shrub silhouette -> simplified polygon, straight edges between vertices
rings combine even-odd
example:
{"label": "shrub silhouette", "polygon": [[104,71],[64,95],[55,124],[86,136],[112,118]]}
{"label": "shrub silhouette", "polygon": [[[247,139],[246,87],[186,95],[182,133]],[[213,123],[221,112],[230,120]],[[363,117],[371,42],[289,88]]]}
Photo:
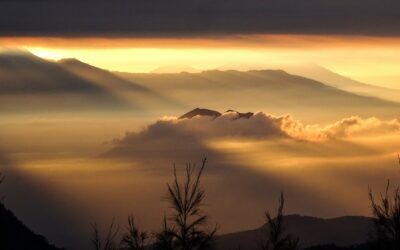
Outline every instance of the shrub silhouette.
{"label": "shrub silhouette", "polygon": [[284,225],[283,211],[284,207],[284,195],[282,192],[279,201],[279,205],[276,217],[273,217],[269,212],[265,212],[266,224],[267,228],[266,229],[266,237],[265,241],[261,245],[261,250],[295,250],[299,249],[299,240],[297,237],[295,238],[285,232]]}
{"label": "shrub silhouette", "polygon": [[[156,237],[157,241],[155,244],[156,249],[168,249],[191,250],[195,250],[210,249],[213,238],[216,232],[216,228],[210,231],[205,228],[208,221],[208,216],[203,213],[202,209],[205,193],[200,184],[201,177],[207,162],[206,158],[203,158],[201,167],[196,174],[195,172],[195,168],[192,164],[187,164],[185,178],[184,182],[181,184],[178,179],[176,168],[174,165],[174,182],[171,184],[167,184],[168,191],[166,199],[173,211],[172,215],[168,219],[164,217],[164,223],[162,232],[158,233]],[[168,226],[168,221],[172,223]]]}
{"label": "shrub silhouette", "polygon": [[116,245],[115,240],[119,230],[119,227],[115,225],[115,219],[114,217],[108,229],[107,235],[106,235],[105,239],[102,240],[97,223],[92,224],[93,231],[92,240],[91,238],[92,245],[95,250],[116,250],[118,249]]}
{"label": "shrub silhouette", "polygon": [[387,250],[394,249],[400,249],[400,198],[399,187],[397,187],[392,195],[389,195],[390,181],[388,181],[384,195],[381,193],[378,200],[375,199],[371,188],[369,188],[369,196],[371,204],[373,214],[374,218],[374,227],[375,229],[373,237],[378,249],[383,249]]}
{"label": "shrub silhouette", "polygon": [[173,234],[169,228],[168,227],[167,220],[166,216],[164,216],[162,228],[162,231],[156,234],[155,236],[156,240],[153,248],[156,250],[173,250],[174,248],[174,238]]}
{"label": "shrub silhouette", "polygon": [[134,219],[133,215],[132,215],[128,217],[128,224],[126,229],[126,233],[123,236],[121,242],[121,246],[123,249],[130,250],[142,250],[146,249],[146,243],[149,238],[148,234],[146,232],[142,231],[139,230],[135,223],[135,219]]}

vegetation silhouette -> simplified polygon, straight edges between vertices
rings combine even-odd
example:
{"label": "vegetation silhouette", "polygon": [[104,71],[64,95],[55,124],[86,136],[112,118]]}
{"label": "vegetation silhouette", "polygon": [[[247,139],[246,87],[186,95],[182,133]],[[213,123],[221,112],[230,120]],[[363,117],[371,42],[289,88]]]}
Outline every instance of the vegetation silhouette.
{"label": "vegetation silhouette", "polygon": [[276,217],[274,217],[267,211],[265,212],[266,224],[267,228],[266,229],[266,237],[264,242],[262,242],[260,249],[263,250],[295,250],[299,249],[299,237],[294,237],[289,234],[285,232],[284,223],[283,211],[284,207],[284,193],[282,192],[280,196],[278,209]]}
{"label": "vegetation silhouette", "polygon": [[[178,177],[176,167],[173,168],[173,175],[174,179],[172,183],[167,183],[167,194],[165,198],[172,210],[170,216],[164,215],[161,231],[151,235],[139,229],[133,215],[128,216],[127,225],[123,233],[119,235],[119,226],[113,217],[103,240],[97,223],[91,224],[93,231],[91,239],[92,247],[96,250],[145,250],[149,249],[160,250],[203,250],[212,249],[217,227],[209,231],[208,224],[208,217],[203,211],[205,192],[201,185],[201,179],[208,159],[203,158],[201,165],[198,169],[193,164],[187,164],[183,182]],[[374,224],[373,241],[357,246],[347,246],[323,245],[305,248],[307,250],[328,250],[332,249],[351,250],[384,250],[400,249],[400,186],[395,187],[393,194],[390,190],[390,181],[388,181],[385,191],[375,198],[372,188],[369,186],[369,197],[371,204]],[[15,250],[25,249],[36,250],[55,250],[60,249],[49,244],[45,238],[32,232],[9,210],[5,207],[0,199],[0,249]],[[264,240],[260,245],[259,250],[295,250],[300,249],[298,237],[294,237],[285,230],[284,204],[285,204],[284,194],[282,191],[278,205],[277,213],[274,217],[269,211],[265,212],[266,225],[264,233]],[[4,176],[0,171],[0,185],[4,180]],[[239,246],[238,249],[246,249],[246,246]],[[121,236],[120,242],[116,239]]]}
{"label": "vegetation silhouette", "polygon": [[[375,249],[383,249],[387,250],[396,249],[400,249],[400,195],[399,186],[395,187],[393,194],[389,194],[390,184],[390,180],[388,180],[385,193],[380,193],[378,200],[375,198],[371,187],[369,187],[369,197],[371,204],[375,229],[373,233],[373,241]],[[400,156],[398,156],[399,162],[400,165]]]}
{"label": "vegetation silhouette", "polygon": [[162,230],[154,235],[156,240],[155,241],[153,249],[158,250],[164,249],[167,250],[174,250],[174,238],[172,233],[171,233],[167,223],[167,219],[166,215],[164,215],[162,227]]}
{"label": "vegetation silhouette", "polygon": [[121,243],[121,245],[122,249],[131,250],[145,250],[147,244],[146,244],[150,237],[149,236],[147,232],[143,231],[140,230],[135,223],[135,220],[133,215],[129,215],[131,216],[128,216],[128,224],[126,228],[126,231],[122,238]]}
{"label": "vegetation silhouette", "polygon": [[177,175],[176,167],[174,165],[174,180],[172,184],[167,184],[168,193],[165,199],[169,204],[173,212],[168,219],[164,216],[163,226],[163,230],[157,234],[156,238],[155,249],[199,250],[211,249],[214,236],[217,230],[217,227],[211,230],[207,230],[206,226],[208,222],[208,216],[204,214],[202,209],[205,193],[200,184],[201,177],[206,166],[207,160],[204,156],[201,166],[196,174],[195,166],[190,164],[186,164],[186,173],[183,183],[180,182]]}
{"label": "vegetation silhouette", "polygon": [[111,223],[108,229],[106,237],[102,239],[98,225],[95,223],[91,224],[93,230],[93,234],[91,239],[92,245],[95,250],[115,250],[119,249],[117,246],[116,242],[116,238],[118,234],[119,230],[119,226],[115,224],[115,218],[113,218]]}

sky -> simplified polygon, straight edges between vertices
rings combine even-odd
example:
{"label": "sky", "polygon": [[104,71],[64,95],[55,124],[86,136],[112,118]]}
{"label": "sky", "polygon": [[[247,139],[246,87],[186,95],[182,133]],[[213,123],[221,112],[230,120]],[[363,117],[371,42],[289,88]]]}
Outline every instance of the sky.
{"label": "sky", "polygon": [[60,38],[38,37],[6,37],[0,38],[0,46],[6,48],[15,47],[24,48],[36,55],[47,59],[56,60],[64,58],[75,58],[92,65],[114,71],[133,72],[151,72],[159,68],[168,68],[170,72],[177,72],[188,67],[198,70],[223,69],[235,69],[239,70],[281,68],[287,65],[318,64],[335,72],[362,82],[392,88],[400,88],[400,39],[396,37],[333,36],[309,35],[290,35],[246,35],[215,38],[188,38],[184,39],[172,38]]}
{"label": "sky", "polygon": [[398,12],[399,2],[392,0],[308,0],[304,1],[292,0],[252,0],[248,1],[236,0],[174,0],[166,2],[162,0],[72,1],[52,1],[48,0],[28,1],[21,0],[13,1],[0,1],[0,47],[23,47],[42,57],[55,60],[67,57],[73,57],[96,66],[116,71],[139,72],[150,72],[161,67],[174,67],[178,72],[181,67],[190,67],[200,70],[220,68],[227,69],[232,68],[245,70],[253,68],[272,67],[283,64],[318,64],[338,73],[366,83],[393,88],[400,88],[399,21]]}
{"label": "sky", "polygon": [[66,1],[39,0],[35,1],[17,0],[7,0],[0,3],[0,35],[18,35],[80,37],[162,37],[203,37],[209,35],[266,34],[337,34],[395,36],[399,35],[398,27],[399,23],[398,12],[399,2],[395,0],[288,0],[189,0],[122,0],[110,1],[106,0]]}
{"label": "sky", "polygon": [[[181,121],[175,117],[188,110],[172,113],[161,103],[137,105],[152,112],[116,112],[62,111],[63,104],[75,101],[72,97],[61,91],[41,98],[33,94],[31,100],[22,95],[0,97],[27,112],[27,104],[35,109],[35,101],[50,108],[48,113],[12,113],[0,117],[0,167],[4,167],[1,156],[9,157],[14,172],[7,180],[15,178],[21,186],[14,187],[14,182],[6,182],[6,191],[17,195],[7,195],[7,203],[29,226],[63,246],[68,246],[80,231],[64,229],[71,220],[64,212],[77,221],[71,227],[83,230],[92,221],[99,220],[99,224],[106,225],[114,215],[121,217],[135,211],[146,229],[155,229],[161,221],[165,207],[160,200],[165,190],[165,182],[171,175],[172,163],[178,158],[178,166],[184,166],[184,160],[193,161],[206,153],[210,158],[210,169],[206,177],[212,219],[221,223],[221,233],[260,227],[264,210],[275,208],[276,195],[284,189],[288,198],[288,212],[325,217],[355,214],[370,215],[367,193],[368,184],[378,190],[385,187],[387,178],[399,179],[396,166],[400,126],[397,103],[384,103],[375,110],[371,108],[377,100],[327,91],[315,82],[305,81],[300,86],[318,86],[316,93],[307,88],[306,94],[297,99],[282,98],[277,100],[255,88],[247,92],[235,89],[235,81],[216,88],[200,86],[205,92],[199,94],[199,88],[181,89],[174,94],[191,106],[204,105],[222,112],[236,105],[242,109],[256,105],[252,112],[263,111],[250,119],[231,119],[236,114],[225,114],[219,119],[199,118]],[[277,69],[289,65],[316,64],[353,79],[379,86],[400,89],[400,1],[396,0],[111,0],[1,0],[0,5],[0,49],[21,48],[48,60],[75,58],[91,65],[114,71],[147,73],[164,67],[175,73],[190,66],[193,70],[228,69],[244,70],[257,69]],[[25,69],[26,74],[10,73],[18,82],[32,84],[31,79],[49,79],[50,86],[57,88],[66,79],[84,79],[73,83],[88,83],[89,75],[76,77],[67,66],[57,72],[58,65],[45,67],[40,62],[36,73]],[[110,93],[139,104],[142,100],[131,93],[124,95],[110,82]],[[267,72],[262,84],[287,76],[281,72]],[[150,89],[167,96],[180,82],[171,79],[171,87]],[[366,117],[351,110],[360,110],[370,114],[388,112],[391,116],[382,118]],[[28,210],[25,201],[27,188],[34,194]],[[97,96],[82,100],[98,105]],[[237,206],[237,197],[243,197],[245,206]],[[237,78],[244,81],[260,76],[242,76]],[[43,209],[42,200],[49,201],[49,210]],[[223,88],[229,84],[238,95]],[[213,84],[211,73],[204,81]],[[82,232],[80,240],[87,242],[86,234]],[[291,88],[288,92],[279,96],[291,96]],[[5,67],[2,74],[13,72]],[[309,104],[313,108],[301,110]],[[68,209],[60,207],[68,203]]]}

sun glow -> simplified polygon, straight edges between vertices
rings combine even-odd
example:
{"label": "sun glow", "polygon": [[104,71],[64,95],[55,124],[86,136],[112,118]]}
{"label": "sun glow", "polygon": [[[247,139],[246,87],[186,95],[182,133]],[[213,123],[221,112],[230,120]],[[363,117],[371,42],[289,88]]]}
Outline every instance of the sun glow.
{"label": "sun glow", "polygon": [[63,58],[63,56],[56,52],[45,48],[38,48],[32,49],[26,48],[32,53],[37,56],[45,59],[54,60],[59,60]]}
{"label": "sun glow", "polygon": [[208,38],[200,39],[193,38],[183,39],[118,39],[84,38],[80,39],[44,38],[0,38],[0,47],[23,47],[35,54],[46,59],[57,60],[64,58],[75,58],[95,66],[115,71],[136,72],[151,72],[157,68],[170,67],[175,68],[179,71],[178,65],[189,67],[199,70],[222,69],[238,69],[243,70],[267,68],[278,68],[283,64],[318,64],[345,76],[364,82],[387,87],[400,88],[400,70],[400,40],[393,38],[347,37],[335,37],[279,35],[280,36],[259,36]]}

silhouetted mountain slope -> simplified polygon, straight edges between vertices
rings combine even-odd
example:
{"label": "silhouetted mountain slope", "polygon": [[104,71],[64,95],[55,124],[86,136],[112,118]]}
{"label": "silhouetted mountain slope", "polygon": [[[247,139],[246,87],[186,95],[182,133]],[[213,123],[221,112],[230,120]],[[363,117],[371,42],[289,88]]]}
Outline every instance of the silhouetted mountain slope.
{"label": "silhouetted mountain slope", "polygon": [[5,50],[0,52],[0,110],[29,112],[30,111],[54,111],[65,110],[70,111],[114,109],[143,109],[158,107],[166,108],[180,106],[178,103],[158,93],[131,81],[126,80],[108,71],[86,64],[75,59],[66,59],[56,62],[44,60],[26,51],[16,50]]}
{"label": "silhouetted mountain slope", "polygon": [[151,90],[132,81],[129,81],[106,70],[87,64],[75,59],[64,59],[57,62],[66,70],[86,80],[93,82],[122,99],[139,107],[145,108],[158,107],[162,107],[165,109],[181,106],[176,102],[158,93],[157,90]]}
{"label": "silhouetted mountain slope", "polygon": [[93,66],[82,62],[76,59],[70,59],[63,59],[58,62],[63,68],[80,77],[95,83],[111,91],[140,91],[147,92],[151,91],[144,87],[122,78],[117,76],[110,72]]}
{"label": "silhouetted mountain slope", "polygon": [[[284,217],[285,227],[289,233],[300,237],[300,243],[302,247],[307,247],[321,245],[328,245],[333,244],[340,247],[357,245],[365,243],[368,239],[369,234],[373,228],[373,224],[372,219],[364,217],[354,216],[349,216],[330,219],[323,219],[305,216],[295,215],[290,215]],[[218,236],[216,240],[216,247],[220,250],[237,249],[240,245],[242,249],[251,250],[255,250],[259,248],[259,243],[263,238],[265,226],[257,229]]]}
{"label": "silhouetted mountain slope", "polygon": [[0,249],[5,250],[59,250],[59,248],[49,244],[47,240],[42,236],[35,234],[24,225],[10,210],[6,209],[2,203],[0,203]]}
{"label": "silhouetted mountain slope", "polygon": [[0,54],[0,77],[1,83],[0,88],[1,94],[16,94],[49,93],[53,93],[84,92],[101,93],[105,91],[94,84],[64,70],[58,65],[35,56],[29,52],[16,50],[14,51],[5,51]]}
{"label": "silhouetted mountain slope", "polygon": [[222,109],[228,106],[238,110],[267,110],[272,113],[291,113],[303,120],[309,120],[317,113],[319,121],[326,119],[330,120],[353,115],[387,117],[392,117],[398,114],[400,104],[376,98],[359,95],[341,90],[307,78],[289,74],[281,70],[263,70],[243,72],[237,71],[222,71],[215,70],[198,73],[160,74],[139,74],[117,73],[121,76],[164,94],[189,105],[196,106],[200,104],[210,106],[216,109]]}
{"label": "silhouetted mountain slope", "polygon": [[128,103],[109,92],[107,89],[94,82],[80,77],[66,70],[56,63],[50,62],[35,56],[29,52],[16,50],[14,51],[7,50],[0,53],[0,110],[7,110],[25,111],[34,110],[44,111],[55,110],[93,109],[104,108],[128,108]]}

